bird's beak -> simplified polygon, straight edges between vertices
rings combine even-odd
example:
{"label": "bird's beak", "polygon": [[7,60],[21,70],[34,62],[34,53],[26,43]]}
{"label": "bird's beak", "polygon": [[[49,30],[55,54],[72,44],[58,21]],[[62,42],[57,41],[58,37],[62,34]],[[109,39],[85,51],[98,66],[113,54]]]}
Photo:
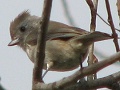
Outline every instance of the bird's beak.
{"label": "bird's beak", "polygon": [[9,46],[13,46],[18,44],[20,40],[18,39],[20,38],[17,38],[13,40],[7,45]]}

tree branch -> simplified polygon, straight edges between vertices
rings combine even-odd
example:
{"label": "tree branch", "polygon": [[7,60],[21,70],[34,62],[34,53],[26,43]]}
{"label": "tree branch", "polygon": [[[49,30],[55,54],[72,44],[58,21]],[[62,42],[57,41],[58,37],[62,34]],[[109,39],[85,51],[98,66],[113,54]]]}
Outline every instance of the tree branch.
{"label": "tree branch", "polygon": [[117,53],[119,50],[118,37],[118,36],[115,30],[114,24],[112,18],[110,7],[109,2],[108,0],[105,0],[107,12],[108,14],[108,21],[111,27],[112,33],[113,33],[114,41],[113,39],[116,49]]}
{"label": "tree branch", "polygon": [[120,0],[117,0],[116,6],[117,4],[118,14],[120,20]]}
{"label": "tree branch", "polygon": [[66,17],[68,21],[70,24],[70,25],[75,26],[76,26],[76,25],[70,13],[67,2],[65,1],[67,0],[61,0],[62,4],[64,9],[63,9]]}
{"label": "tree branch", "polygon": [[63,90],[92,90],[90,89],[94,90],[92,89],[104,88],[108,88],[114,90],[120,90],[120,84],[118,82],[120,79],[120,71],[118,72],[105,77],[93,80],[90,81],[86,81],[85,79],[80,80],[79,82],[74,84],[69,87],[68,87]]}
{"label": "tree branch", "polygon": [[[88,90],[93,89],[104,88],[108,88],[114,90],[120,90],[120,85],[117,83],[120,79],[120,71],[118,72],[113,74],[102,78],[97,79],[90,81],[85,81],[81,83],[83,84],[80,83],[82,85],[78,85],[79,89],[78,87],[78,90]],[[78,83],[78,84],[79,84],[79,83]]]}
{"label": "tree branch", "polygon": [[40,29],[38,31],[37,48],[36,49],[37,53],[36,51],[36,61],[34,62],[33,77],[33,88],[31,89],[36,90],[34,87],[34,83],[35,84],[39,82],[42,82],[42,71],[44,63],[45,51],[45,44],[46,34],[48,26],[48,22],[49,22],[50,15],[52,4],[52,0],[44,0],[44,6],[42,15],[40,23]]}
{"label": "tree branch", "polygon": [[[90,0],[86,0],[87,4],[88,4],[91,11],[91,18],[90,31],[93,32],[95,31],[96,25],[96,16],[98,3],[98,0],[92,0],[94,1]],[[94,54],[93,56],[94,47],[94,43],[90,45],[89,50],[88,64],[88,65],[92,65],[93,64],[94,56],[93,58]],[[93,80],[94,79],[94,75],[90,75],[89,77],[88,75],[88,80]],[[96,76],[96,75],[95,74],[95,76]]]}
{"label": "tree branch", "polygon": [[[97,13],[97,15],[106,25],[110,26],[110,24],[106,21]],[[116,29],[119,33],[120,31],[120,29],[119,29],[115,27],[115,31]]]}
{"label": "tree branch", "polygon": [[[87,67],[86,67],[82,70],[78,71],[72,75],[62,79],[63,80],[56,81],[58,82],[48,83],[50,84],[39,83],[35,85],[36,89],[37,90],[62,90],[63,89],[64,90],[64,88],[76,83],[78,80],[88,75],[93,74],[97,72],[105,67],[107,67],[107,66],[112,64],[120,59],[120,52],[116,53],[116,54],[111,56],[108,58],[97,63],[95,63]],[[119,81],[117,80],[119,75],[117,73],[116,75],[117,79],[115,78],[116,81]]]}

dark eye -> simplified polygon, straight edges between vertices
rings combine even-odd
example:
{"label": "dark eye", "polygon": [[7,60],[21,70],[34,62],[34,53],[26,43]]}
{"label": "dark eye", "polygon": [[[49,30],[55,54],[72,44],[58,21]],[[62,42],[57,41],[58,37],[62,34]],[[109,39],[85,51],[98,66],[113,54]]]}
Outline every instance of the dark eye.
{"label": "dark eye", "polygon": [[26,28],[25,26],[21,26],[20,29],[21,32],[25,32]]}

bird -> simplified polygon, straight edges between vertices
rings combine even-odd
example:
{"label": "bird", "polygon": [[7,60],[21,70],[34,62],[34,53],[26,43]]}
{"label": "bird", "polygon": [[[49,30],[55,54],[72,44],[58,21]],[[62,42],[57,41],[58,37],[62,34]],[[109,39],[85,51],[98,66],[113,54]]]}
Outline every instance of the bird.
{"label": "bird", "polygon": [[[95,42],[110,39],[112,39],[112,36],[106,33],[100,32],[101,31],[90,32],[80,28],[71,26],[58,22],[50,20],[48,23],[48,28],[45,40],[46,40],[45,54],[45,58],[44,62],[43,69],[53,71],[62,72],[69,71],[73,70],[77,68],[83,63],[86,58],[88,54],[88,49],[91,44]],[[37,41],[38,35],[38,31],[40,27],[40,21],[42,20],[41,17],[33,15],[31,15],[29,11],[25,10],[16,17],[10,24],[10,32],[11,40],[8,46],[14,46],[16,45],[23,49],[23,51],[25,51],[31,61],[32,61],[34,64],[36,55],[35,56],[36,51],[36,47],[38,42]]]}

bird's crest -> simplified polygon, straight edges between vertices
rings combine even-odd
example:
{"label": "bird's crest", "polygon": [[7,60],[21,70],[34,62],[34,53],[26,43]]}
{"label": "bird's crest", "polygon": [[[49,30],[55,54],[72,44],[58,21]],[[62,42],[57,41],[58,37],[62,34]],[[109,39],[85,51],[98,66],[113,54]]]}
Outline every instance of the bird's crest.
{"label": "bird's crest", "polygon": [[17,26],[24,20],[31,15],[30,14],[27,9],[26,11],[24,11],[17,16],[10,24],[10,30],[11,38],[12,40],[15,32],[16,25]]}

